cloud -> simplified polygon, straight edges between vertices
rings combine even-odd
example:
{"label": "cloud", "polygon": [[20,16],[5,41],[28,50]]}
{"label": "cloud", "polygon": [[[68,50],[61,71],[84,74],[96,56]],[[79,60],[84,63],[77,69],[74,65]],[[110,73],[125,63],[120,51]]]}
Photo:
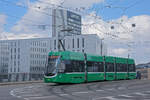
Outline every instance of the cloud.
{"label": "cloud", "polygon": [[127,54],[128,52],[128,50],[123,48],[116,48],[118,49],[113,49],[111,52],[116,55],[120,56],[121,55]]}
{"label": "cloud", "polygon": [[4,31],[4,25],[6,24],[6,20],[7,16],[3,14],[0,14],[0,33]]}
{"label": "cloud", "polygon": [[[104,1],[102,0],[63,0],[65,1],[61,0],[40,0],[38,1],[27,4],[30,5],[27,12],[17,23],[18,24],[13,27],[12,28],[12,32],[15,33],[19,33],[17,34],[21,33],[30,34],[34,33],[43,34],[49,34],[51,37],[52,27],[52,8],[58,7],[53,5],[58,5],[62,4],[65,7],[70,7],[74,8],[83,7],[91,7],[94,3],[98,3]],[[20,5],[22,5],[22,2],[17,3]]]}
{"label": "cloud", "polygon": [[[102,38],[105,38],[105,42],[107,42],[108,50],[108,55],[115,56],[127,57],[128,53],[130,54],[130,57],[135,58],[135,59],[137,63],[148,62],[150,61],[150,54],[149,56],[150,51],[147,50],[150,50],[150,39],[149,41],[150,35],[150,16],[148,15],[140,15],[138,16],[134,16],[130,18],[126,16],[123,16],[117,19],[116,19],[109,21],[104,21],[103,19],[99,18],[97,19],[89,16],[85,16],[83,20],[83,25],[84,23],[83,29],[83,33],[86,34],[96,34]],[[90,14],[94,15],[94,11]],[[129,48],[129,52],[128,50]]]}
{"label": "cloud", "polygon": [[99,3],[105,1],[103,0],[64,0],[64,6],[68,7],[72,7],[76,8],[83,7],[87,8],[90,7],[94,4]]}
{"label": "cloud", "polygon": [[[1,35],[2,33],[4,37],[1,38],[1,40],[6,40],[7,39],[11,40],[18,39],[23,39],[36,38],[42,38],[45,37],[43,38],[48,37],[48,35],[36,34],[37,33],[33,34],[28,34],[22,33],[24,34],[18,34],[7,32],[2,32]],[[6,37],[6,35],[7,35],[7,36]]]}

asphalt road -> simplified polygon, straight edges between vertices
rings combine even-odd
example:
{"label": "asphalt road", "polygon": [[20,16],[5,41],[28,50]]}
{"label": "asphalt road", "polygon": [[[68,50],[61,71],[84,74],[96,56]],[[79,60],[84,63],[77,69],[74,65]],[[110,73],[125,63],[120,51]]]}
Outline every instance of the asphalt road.
{"label": "asphalt road", "polygon": [[62,85],[52,84],[38,83],[30,84],[18,85],[0,86],[0,100],[150,100],[150,80],[124,80],[120,81],[112,81],[98,82],[82,84],[72,84]]}

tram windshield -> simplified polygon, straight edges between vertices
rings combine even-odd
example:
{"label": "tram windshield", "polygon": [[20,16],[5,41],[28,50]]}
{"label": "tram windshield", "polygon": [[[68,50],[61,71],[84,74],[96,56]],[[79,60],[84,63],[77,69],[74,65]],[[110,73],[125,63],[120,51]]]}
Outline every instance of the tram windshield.
{"label": "tram windshield", "polygon": [[58,73],[67,73],[70,72],[68,73],[73,72],[84,72],[84,61],[80,61],[70,60],[61,60],[61,57],[59,56],[49,56],[48,63],[47,67],[46,65],[45,75],[48,76],[53,76],[57,74]]}
{"label": "tram windshield", "polygon": [[60,61],[60,57],[58,56],[49,56],[48,61],[48,65],[46,66],[45,75],[48,76],[52,76],[56,74],[57,72],[57,68]]}

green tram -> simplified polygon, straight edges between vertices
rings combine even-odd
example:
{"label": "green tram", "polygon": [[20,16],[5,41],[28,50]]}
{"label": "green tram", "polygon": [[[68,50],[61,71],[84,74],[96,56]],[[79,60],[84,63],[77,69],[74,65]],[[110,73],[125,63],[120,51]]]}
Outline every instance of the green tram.
{"label": "green tram", "polygon": [[136,78],[135,65],[135,63],[133,59],[123,58],[107,56],[100,56],[82,53],[76,52],[64,51],[62,52],[50,52],[49,55],[48,60],[48,64],[46,67],[44,78],[44,82],[49,83],[80,83],[97,81],[112,80],[117,80],[134,79]]}

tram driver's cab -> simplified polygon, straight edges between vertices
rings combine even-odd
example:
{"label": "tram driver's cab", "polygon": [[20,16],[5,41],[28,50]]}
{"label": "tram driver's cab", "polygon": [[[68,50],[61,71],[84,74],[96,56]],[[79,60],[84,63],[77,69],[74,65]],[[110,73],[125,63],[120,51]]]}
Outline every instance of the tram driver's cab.
{"label": "tram driver's cab", "polygon": [[45,69],[45,76],[54,76],[58,73],[64,73],[65,69],[65,64],[63,60],[61,60],[61,56],[49,56],[48,61],[48,63]]}

